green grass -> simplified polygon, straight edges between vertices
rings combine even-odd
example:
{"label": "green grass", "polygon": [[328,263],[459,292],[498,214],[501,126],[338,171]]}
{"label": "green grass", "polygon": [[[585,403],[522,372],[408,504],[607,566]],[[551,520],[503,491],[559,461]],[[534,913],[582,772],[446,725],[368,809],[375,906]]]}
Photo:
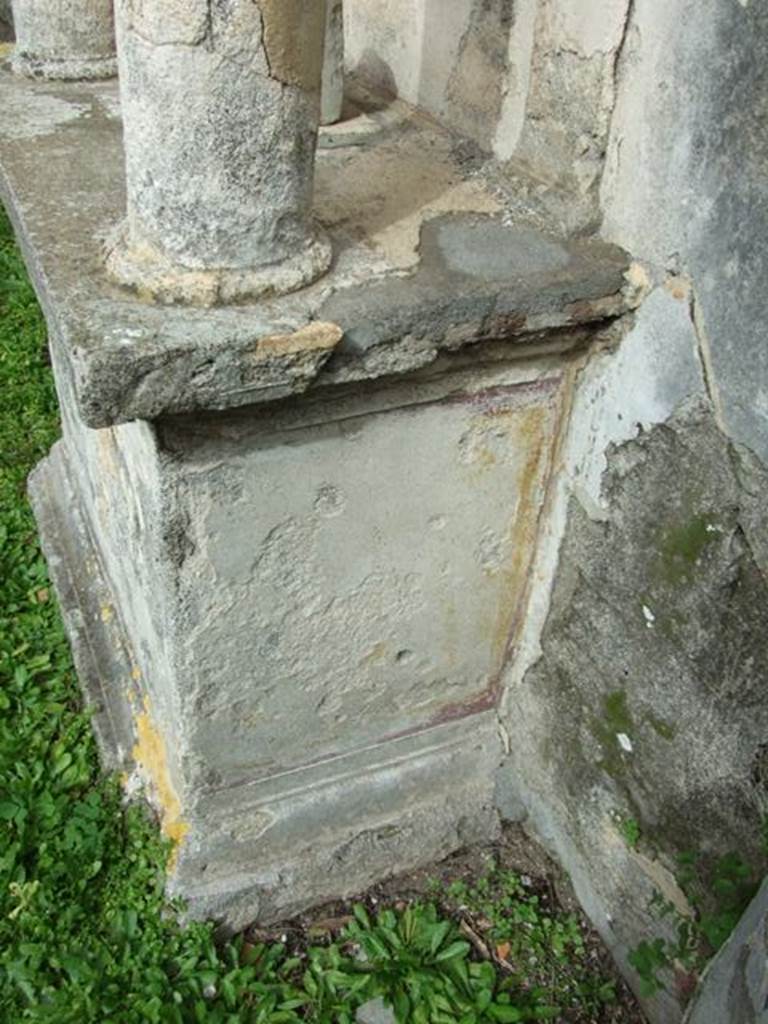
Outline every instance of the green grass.
{"label": "green grass", "polygon": [[[305,942],[291,957],[280,943],[215,942],[211,924],[180,925],[162,890],[168,848],[140,806],[124,806],[117,781],[100,775],[88,716],[82,707],[68,648],[25,492],[27,474],[54,443],[58,430],[56,401],[46,357],[45,327],[4,214],[0,213],[0,703],[0,1022],[51,1021],[59,1024],[113,1021],[122,1024],[233,1022],[240,1024],[352,1024],[358,1005],[379,994],[395,1009],[398,1020],[412,1024],[475,1024],[480,1022],[576,1019],[613,995],[611,983],[590,979],[582,968],[583,949],[575,919],[549,917],[510,879],[491,878],[462,894],[492,920],[491,940],[512,951],[517,966],[535,958],[541,966],[531,971],[503,970],[496,956],[479,957],[459,929],[460,916],[443,902],[440,912],[430,902],[381,910],[370,917],[362,907],[338,938],[315,946]],[[561,1016],[556,1002],[562,998],[579,1009],[577,1017]],[[568,980],[568,962],[576,963],[573,986]]]}

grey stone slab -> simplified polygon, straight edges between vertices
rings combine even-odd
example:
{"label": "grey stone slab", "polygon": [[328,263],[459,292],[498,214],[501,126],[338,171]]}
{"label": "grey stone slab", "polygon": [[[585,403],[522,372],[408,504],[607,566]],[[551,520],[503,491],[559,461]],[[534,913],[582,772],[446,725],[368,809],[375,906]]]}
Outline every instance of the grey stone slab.
{"label": "grey stone slab", "polygon": [[[55,85],[22,81],[0,72],[0,189],[15,221],[35,284],[73,377],[78,405],[85,424],[96,426],[199,409],[219,409],[270,401],[325,385],[409,371],[435,361],[440,353],[491,338],[509,343],[510,353],[547,327],[602,321],[628,307],[629,299],[623,290],[627,258],[619,249],[597,241],[548,238],[508,225],[497,193],[479,177],[468,179],[454,156],[452,138],[415,114],[369,145],[323,150],[317,166],[316,211],[334,241],[335,261],[331,273],[309,288],[273,301],[207,309],[152,305],[108,283],[103,266],[102,241],[123,215],[124,201],[119,109],[114,88],[104,84]],[[498,266],[490,277],[480,271]]]}

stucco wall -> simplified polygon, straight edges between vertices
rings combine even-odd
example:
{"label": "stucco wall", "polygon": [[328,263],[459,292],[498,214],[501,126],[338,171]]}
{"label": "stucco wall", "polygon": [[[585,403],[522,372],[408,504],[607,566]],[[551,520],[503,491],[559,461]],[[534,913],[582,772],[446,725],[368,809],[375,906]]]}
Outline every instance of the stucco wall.
{"label": "stucco wall", "polygon": [[[711,858],[735,850],[761,870],[760,822],[767,800],[762,764],[768,709],[764,688],[768,527],[764,512],[768,495],[768,364],[763,297],[768,229],[766,71],[768,12],[763,4],[634,0],[615,71],[615,99],[601,190],[604,234],[645,262],[652,290],[618,349],[595,356],[586,366],[577,384],[558,493],[539,552],[523,642],[507,676],[505,723],[509,733],[509,760],[499,775],[499,805],[521,816],[551,845],[573,877],[580,898],[625,969],[628,950],[666,928],[647,908],[654,892],[683,903],[676,878],[678,854],[693,849]],[[669,973],[668,990],[647,1004],[650,1020],[667,1023],[680,1019],[684,991]],[[633,850],[622,836],[621,823],[631,818],[639,824],[641,844]]]}
{"label": "stucco wall", "polygon": [[768,345],[766,341],[764,287],[768,265],[765,242],[768,237],[768,7],[760,2],[697,0],[635,0],[619,72],[619,87],[602,190],[605,236],[627,247],[635,255],[692,277],[697,325],[708,348],[711,395],[720,421],[726,432],[768,462]]}

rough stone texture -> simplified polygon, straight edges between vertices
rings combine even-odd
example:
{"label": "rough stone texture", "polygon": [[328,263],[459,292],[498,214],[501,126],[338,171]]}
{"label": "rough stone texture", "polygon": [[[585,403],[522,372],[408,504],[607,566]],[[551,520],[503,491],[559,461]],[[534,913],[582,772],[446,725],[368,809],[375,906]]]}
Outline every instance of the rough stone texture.
{"label": "rough stone texture", "polygon": [[[517,820],[524,819],[542,837],[570,874],[581,902],[625,971],[627,948],[660,927],[647,913],[648,903],[659,871],[648,861],[636,858],[621,839],[611,796],[598,789],[593,800],[573,801],[564,791],[565,772],[543,752],[556,750],[559,732],[572,729],[573,713],[569,707],[563,723],[552,721],[551,706],[541,702],[532,680],[543,655],[542,646],[569,508],[581,507],[597,527],[609,516],[601,489],[610,447],[628,444],[668,419],[683,403],[701,400],[706,394],[696,333],[690,316],[689,295],[684,282],[673,278],[653,290],[636,315],[636,322],[617,347],[593,354],[578,371],[568,427],[555,460],[557,469],[545,507],[522,626],[504,677],[501,718],[505,728],[507,757],[497,776],[496,801],[502,815]],[[658,999],[654,1019],[668,1023],[676,1019],[676,1004]],[[674,891],[668,871],[661,876],[669,893]],[[580,846],[573,836],[589,833],[589,841]],[[579,760],[572,774],[579,779],[584,765]],[[591,636],[586,651],[593,649]]]}
{"label": "rough stone texture", "polygon": [[[316,210],[335,242],[334,272],[300,293],[269,302],[209,310],[154,306],[110,285],[102,268],[100,240],[116,221],[123,203],[120,130],[114,86],[42,85],[0,75],[0,186],[18,226],[29,266],[48,311],[60,326],[53,336],[71,367],[77,403],[86,424],[97,426],[204,408],[225,408],[273,400],[316,387],[412,371],[465,348],[470,359],[479,341],[526,355],[533,344],[561,348],[584,341],[582,325],[611,318],[633,304],[634,294],[625,288],[626,255],[614,247],[584,239],[562,239],[522,225],[510,225],[492,179],[468,174],[454,154],[454,138],[414,113],[368,143],[323,150],[318,161]],[[305,332],[317,320],[328,328]]]}
{"label": "rough stone texture", "polygon": [[708,354],[711,389],[721,423],[728,433],[768,462],[768,348],[765,344],[763,288],[768,268],[764,241],[768,234],[768,194],[765,187],[765,168],[768,157],[768,7],[763,3],[675,0],[635,0],[619,75],[618,100],[611,133],[608,164],[602,190],[606,236],[629,247],[635,255],[688,274],[693,280],[699,329]]}
{"label": "rough stone texture", "polygon": [[[116,72],[113,6],[111,0],[13,0],[13,24],[15,29],[16,45],[10,64],[18,74],[49,79],[96,79],[112,77]],[[9,22],[6,5],[6,10],[0,9],[0,19]]]}
{"label": "rough stone texture", "polygon": [[[286,747],[284,736],[291,732],[305,761],[430,726],[495,705],[499,676],[525,584],[560,403],[557,378],[517,385],[499,370],[482,385],[466,374],[448,384],[421,386],[407,396],[383,392],[372,411],[351,397],[336,405],[305,402],[300,410],[253,412],[237,418],[180,420],[162,427],[162,446],[173,455],[178,477],[176,518],[185,523],[185,548],[176,573],[177,601],[190,611],[179,629],[178,671],[188,689],[186,719],[195,720],[195,752],[185,770],[191,788],[206,780],[214,763],[219,786],[290,769],[296,752]],[[255,633],[262,638],[255,651],[246,638]],[[457,581],[461,579],[466,597],[458,601]]]}
{"label": "rough stone texture", "polygon": [[117,4],[121,92],[127,184],[127,220],[108,249],[107,266],[113,278],[157,299],[209,305],[249,296],[280,294],[305,285],[327,269],[331,256],[330,244],[318,233],[311,216],[315,149],[320,107],[321,66],[325,25],[325,3],[238,0],[228,5],[211,5],[204,0],[169,7],[165,0],[120,0]]}
{"label": "rough stone texture", "polygon": [[[607,508],[598,513],[572,501],[547,623],[541,639],[542,655],[509,698],[512,761],[536,826],[560,852],[588,909],[618,956],[660,928],[645,908],[652,889],[674,893],[675,855],[692,848],[714,856],[735,848],[746,858],[759,863],[761,815],[767,801],[761,769],[768,718],[764,681],[768,668],[768,573],[764,545],[768,475],[733,447],[717,428],[705,405],[698,403],[611,452],[602,487]],[[638,820],[644,841],[638,853],[627,848],[618,827],[627,818]],[[652,1019],[668,1022],[680,1018],[674,1001],[663,997],[649,1006]],[[524,736],[513,724],[524,721]]]}
{"label": "rough stone texture", "polygon": [[694,1001],[685,1017],[685,1024],[714,1024],[721,1021],[730,1024],[765,1024],[768,1020],[768,935],[766,928],[768,921],[768,881],[765,881],[736,929],[707,970]]}
{"label": "rough stone texture", "polygon": [[327,0],[326,30],[322,80],[321,107],[320,124],[331,125],[341,119],[344,99],[344,27],[343,0]]}

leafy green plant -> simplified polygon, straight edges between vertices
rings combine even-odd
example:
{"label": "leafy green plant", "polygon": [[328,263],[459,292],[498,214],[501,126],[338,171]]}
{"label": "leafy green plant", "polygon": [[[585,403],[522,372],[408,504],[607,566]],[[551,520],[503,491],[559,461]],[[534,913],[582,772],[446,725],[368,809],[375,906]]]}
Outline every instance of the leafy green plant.
{"label": "leafy green plant", "polygon": [[708,867],[705,858],[693,852],[687,852],[679,856],[677,879],[693,910],[692,916],[685,915],[658,893],[652,898],[651,907],[660,919],[672,919],[675,937],[644,940],[629,952],[628,961],[639,975],[642,995],[649,997],[668,987],[663,976],[677,969],[696,976],[700,974],[708,961],[721,947],[733,930],[758,888],[759,879],[738,854],[730,853],[718,859],[712,867]]}
{"label": "leafy green plant", "polygon": [[361,904],[355,907],[355,921],[348,926],[344,937],[358,945],[362,959],[346,965],[342,972],[367,977],[367,985],[362,989],[367,997],[381,996],[394,1010],[396,1020],[402,1024],[435,1024],[532,1021],[551,1019],[559,1014],[558,1008],[543,1004],[543,992],[513,993],[511,979],[501,980],[490,962],[472,962],[469,957],[471,946],[461,935],[454,922],[441,918],[433,904],[415,904],[397,912],[386,908],[372,920]]}
{"label": "leafy green plant", "polygon": [[620,831],[630,849],[637,849],[641,835],[640,826],[636,819],[631,817],[622,820],[620,824]]}
{"label": "leafy green plant", "polygon": [[485,925],[484,937],[500,960],[504,961],[512,985],[518,988],[547,993],[546,1004],[581,1008],[587,1016],[596,1016],[604,1004],[614,1002],[616,995],[613,981],[603,976],[587,958],[584,937],[576,915],[555,908],[548,893],[534,891],[529,880],[516,873],[490,865],[486,873],[470,884],[460,880],[451,884],[447,891],[446,909],[464,910]]}
{"label": "leafy green plant", "polygon": [[55,440],[58,430],[56,399],[45,350],[45,326],[6,219],[0,210],[0,595],[0,948],[0,1020],[12,1022],[37,1021],[85,1024],[113,1019],[125,1024],[238,1021],[277,1024],[305,1019],[301,1009],[307,997],[286,972],[282,949],[247,951],[237,942],[216,946],[209,924],[180,928],[162,893],[167,848],[140,808],[123,809],[117,781],[100,777],[88,714],[82,709],[68,648],[25,494],[26,476]]}

